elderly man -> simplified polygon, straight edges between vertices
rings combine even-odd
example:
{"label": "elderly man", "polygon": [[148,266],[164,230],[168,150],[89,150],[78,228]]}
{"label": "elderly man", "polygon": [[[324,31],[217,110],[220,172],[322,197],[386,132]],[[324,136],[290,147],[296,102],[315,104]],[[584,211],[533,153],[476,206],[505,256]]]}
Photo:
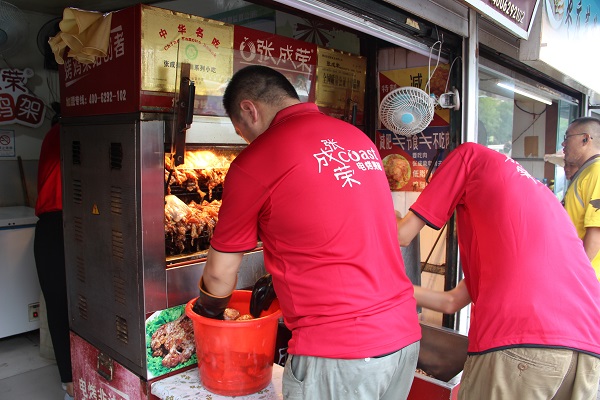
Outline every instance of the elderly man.
{"label": "elderly man", "polygon": [[577,230],[578,236],[582,239],[585,250],[596,272],[596,277],[600,280],[600,211],[600,153],[600,119],[589,117],[583,117],[573,121],[569,126],[562,142],[566,166],[571,164],[580,166],[576,173],[571,177],[571,183],[565,195],[564,201],[566,210]]}

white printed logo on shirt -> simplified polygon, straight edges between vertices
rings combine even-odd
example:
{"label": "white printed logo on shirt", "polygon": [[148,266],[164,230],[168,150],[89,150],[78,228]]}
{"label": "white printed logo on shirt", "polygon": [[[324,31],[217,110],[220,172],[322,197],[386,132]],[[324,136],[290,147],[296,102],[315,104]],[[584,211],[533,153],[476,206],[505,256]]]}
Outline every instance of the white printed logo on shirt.
{"label": "white printed logo on shirt", "polygon": [[327,167],[331,167],[334,176],[337,180],[342,182],[342,187],[348,186],[353,188],[353,184],[361,185],[361,182],[355,178],[355,170],[358,169],[363,171],[374,170],[382,170],[382,166],[378,158],[377,153],[373,148],[366,150],[347,150],[339,145],[335,140],[331,139],[320,140],[324,146],[320,148],[320,152],[313,154],[318,163],[319,173],[329,170]]}

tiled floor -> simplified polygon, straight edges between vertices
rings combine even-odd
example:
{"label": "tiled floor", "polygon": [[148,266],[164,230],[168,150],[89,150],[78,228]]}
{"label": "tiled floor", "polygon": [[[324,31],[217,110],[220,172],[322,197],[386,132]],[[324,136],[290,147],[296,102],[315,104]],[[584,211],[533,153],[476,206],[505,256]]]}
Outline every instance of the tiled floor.
{"label": "tiled floor", "polygon": [[0,400],[63,400],[65,392],[62,388],[58,371],[54,360],[45,358],[40,355],[40,346],[39,329],[31,332],[0,339]]}

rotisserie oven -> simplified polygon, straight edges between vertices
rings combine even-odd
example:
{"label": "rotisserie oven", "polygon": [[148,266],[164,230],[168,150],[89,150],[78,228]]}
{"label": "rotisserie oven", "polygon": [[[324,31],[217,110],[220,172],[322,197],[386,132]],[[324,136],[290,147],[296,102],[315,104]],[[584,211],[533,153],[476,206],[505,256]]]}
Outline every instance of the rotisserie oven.
{"label": "rotisserie oven", "polygon": [[[194,121],[186,132],[184,157],[174,163],[176,151],[173,115],[154,113],[136,113],[119,115],[68,118],[64,120],[61,143],[65,181],[63,191],[67,268],[71,329],[99,349],[141,377],[147,377],[146,338],[146,319],[155,312],[184,304],[198,295],[197,284],[204,268],[208,246],[218,218],[224,179],[230,163],[246,144],[236,135],[228,118],[222,117],[194,116]],[[238,289],[249,289],[265,272],[262,251],[257,240],[257,248],[245,254],[238,278]]]}

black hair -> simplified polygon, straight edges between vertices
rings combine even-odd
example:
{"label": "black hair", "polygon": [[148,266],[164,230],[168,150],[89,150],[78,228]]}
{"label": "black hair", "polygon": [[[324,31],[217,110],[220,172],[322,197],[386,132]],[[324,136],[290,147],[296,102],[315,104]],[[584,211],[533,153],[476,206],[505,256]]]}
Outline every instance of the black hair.
{"label": "black hair", "polygon": [[571,122],[570,126],[577,125],[581,125],[591,123],[596,124],[599,131],[600,131],[600,119],[595,117],[591,117],[587,116],[588,117],[581,117],[576,119]]}
{"label": "black hair", "polygon": [[239,115],[239,105],[242,100],[260,101],[270,105],[276,105],[287,98],[300,99],[294,87],[284,75],[277,71],[268,67],[258,65],[254,65],[243,68],[235,73],[228,84],[223,96],[223,105],[227,113],[230,117],[235,118]]}

